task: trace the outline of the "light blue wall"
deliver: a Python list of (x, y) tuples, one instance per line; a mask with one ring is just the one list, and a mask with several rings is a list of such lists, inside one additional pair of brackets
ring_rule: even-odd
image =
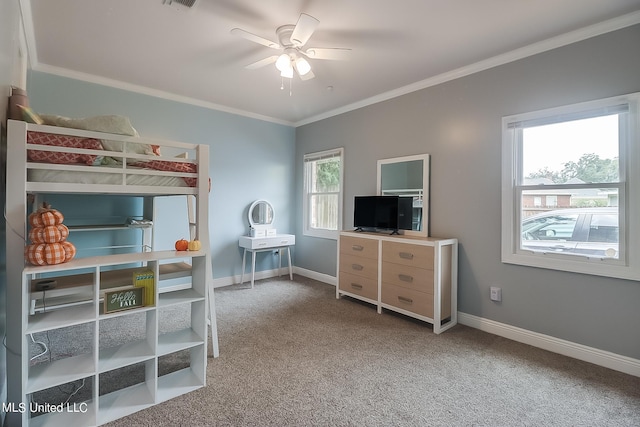
[[(129, 117), (135, 127), (142, 136), (210, 145), (210, 173), (212, 184), (209, 202), (210, 214), (210, 232), (214, 279), (239, 275), (241, 270), (241, 252), (238, 247), (238, 236), (248, 232), (247, 208), (256, 199), (270, 200), (276, 211), (275, 225), (280, 233), (294, 232), (294, 183), (295, 135), (294, 129), (290, 127), (100, 85), (33, 71), (28, 74), (28, 92), (31, 106), (36, 112), (74, 117), (84, 117), (107, 114), (117, 114)], [(171, 224), (171, 218), (181, 218), (184, 211), (183, 202), (163, 203), (162, 224)], [(259, 254), (256, 271), (277, 268), (277, 258), (266, 254)], [(171, 242), (172, 230), (158, 230), (160, 241)], [(83, 197), (76, 197), (77, 204), (82, 205)], [(72, 212), (75, 206), (69, 206), (68, 211)]]

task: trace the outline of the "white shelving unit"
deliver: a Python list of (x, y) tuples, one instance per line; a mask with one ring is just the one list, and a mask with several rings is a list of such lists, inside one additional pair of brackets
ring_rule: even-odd
[[(77, 259), (63, 264), (39, 267), (28, 267), (24, 269), (22, 286), (25, 305), (34, 298), (31, 282), (43, 274), (60, 274), (60, 280), (70, 283), (77, 279), (78, 288), (92, 287), (92, 298), (81, 305), (59, 307), (51, 310), (24, 316), (22, 332), (23, 354), (29, 354), (29, 334), (49, 331), (68, 332), (65, 338), (70, 341), (75, 339), (72, 327), (82, 325), (92, 331), (88, 352), (34, 364), (24, 357), (22, 369), (25, 380), (21, 393), (23, 402), (30, 402), (35, 393), (75, 381), (83, 380), (90, 385), (91, 398), (78, 402), (69, 401), (62, 412), (50, 412), (35, 416), (30, 409), (22, 413), (22, 424), (26, 426), (74, 425), (83, 426), (100, 425), (143, 409), (206, 385), (207, 330), (206, 319), (206, 273), (207, 253), (198, 251), (191, 252), (161, 251)], [(107, 283), (110, 275), (119, 275), (117, 270), (103, 270), (103, 268), (139, 262), (154, 271), (155, 277), (160, 278), (160, 262), (184, 259), (187, 255), (192, 261), (190, 288), (160, 294), (155, 286), (155, 305), (104, 314), (101, 301), (102, 279)], [(130, 317), (134, 315), (143, 315), (145, 337), (106, 348), (101, 342), (101, 332), (110, 319)], [(144, 380), (131, 386), (104, 394), (100, 394), (102, 375), (136, 365), (144, 366)], [(181, 305), (191, 313), (188, 327), (160, 333), (160, 323), (164, 310)], [(159, 361), (161, 357), (173, 355), (180, 352), (188, 352), (187, 367), (161, 376)], [(87, 268), (93, 269), (91, 283), (87, 285)], [(39, 298), (47, 299), (46, 291)], [(24, 306), (24, 313), (28, 313), (28, 307)], [(81, 269), (83, 274), (73, 274)], [(58, 405), (63, 402), (49, 402)]]

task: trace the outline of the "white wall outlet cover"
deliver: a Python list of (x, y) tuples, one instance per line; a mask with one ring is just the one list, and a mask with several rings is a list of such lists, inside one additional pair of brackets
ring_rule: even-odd
[(490, 289), (490, 299), (493, 301), (501, 301), (501, 288), (493, 286)]

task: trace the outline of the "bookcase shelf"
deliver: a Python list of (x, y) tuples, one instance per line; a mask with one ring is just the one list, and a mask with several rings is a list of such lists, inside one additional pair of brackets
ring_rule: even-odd
[[(78, 326), (86, 332), (84, 350), (49, 361), (31, 361), (29, 357), (23, 357), (23, 367), (28, 379), (22, 387), (23, 402), (30, 402), (35, 392), (41, 398), (50, 389), (76, 381), (89, 384), (84, 398), (78, 400), (47, 402), (52, 405), (66, 405), (70, 407), (63, 411), (47, 411), (43, 414), (32, 413), (28, 404), (22, 420), (24, 426), (73, 425), (84, 426), (100, 425), (206, 385), (207, 328), (206, 267), (208, 255), (201, 251), (187, 252), (164, 251), (77, 259), (62, 265), (24, 268), (22, 285), (24, 310), (22, 331), (23, 341), (23, 354), (28, 355), (31, 334), (52, 332), (68, 342), (73, 352)], [(154, 304), (105, 314), (103, 300), (104, 291), (132, 286), (134, 271), (151, 270), (154, 275)], [(159, 322), (162, 312), (168, 318), (174, 309), (189, 314), (186, 325), (173, 326), (176, 330), (160, 330)], [(192, 280), (189, 288), (159, 293), (158, 280), (189, 276)], [(159, 365), (162, 357), (171, 357), (180, 361), (176, 371), (159, 377)], [(109, 334), (114, 325), (129, 324), (138, 328), (134, 337), (123, 333), (122, 342), (117, 342), (120, 336)], [(128, 373), (136, 369), (143, 372), (142, 379), (135, 377), (137, 384), (121, 386), (115, 379), (120, 375), (129, 381), (134, 377)], [(54, 277), (57, 283), (54, 288), (43, 291), (35, 286), (42, 277)], [(123, 388), (115, 390), (100, 390), (111, 381)], [(130, 268), (131, 263), (139, 263), (142, 267)], [(121, 264), (127, 268), (113, 269)], [(33, 311), (34, 305), (42, 308)], [(65, 304), (57, 304), (62, 298)]]

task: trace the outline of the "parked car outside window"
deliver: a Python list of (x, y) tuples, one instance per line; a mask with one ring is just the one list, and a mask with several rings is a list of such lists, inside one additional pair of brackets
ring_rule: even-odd
[(550, 211), (525, 218), (522, 222), (521, 235), (521, 249), (537, 252), (549, 252), (603, 258), (619, 258), (619, 238), (618, 207), (603, 207), (601, 208), (583, 208), (563, 209)]

